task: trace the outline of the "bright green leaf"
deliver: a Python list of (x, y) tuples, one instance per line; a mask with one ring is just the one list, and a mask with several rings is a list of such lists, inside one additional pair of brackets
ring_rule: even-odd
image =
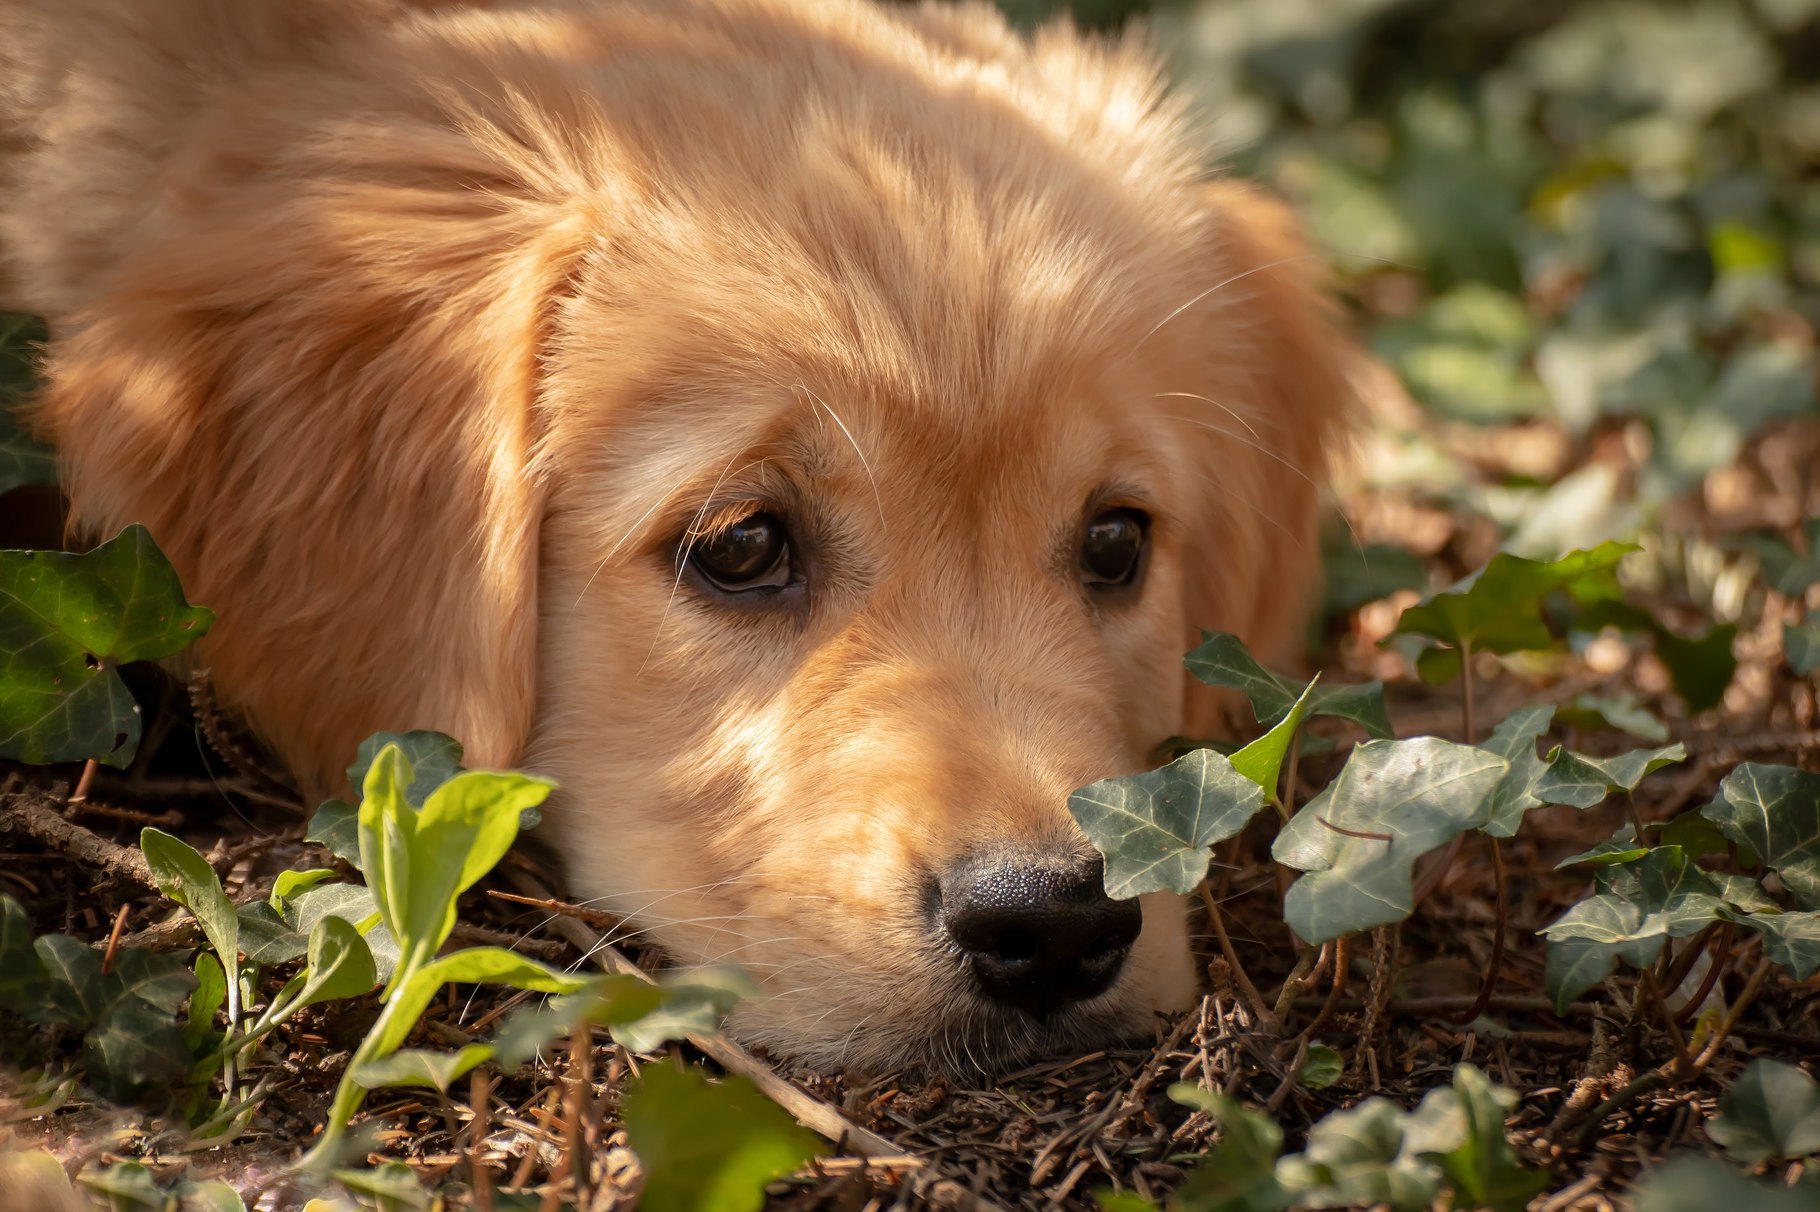
[(1586, 809), (1598, 806), (1612, 794), (1633, 792), (1646, 775), (1686, 759), (1685, 746), (1678, 742), (1668, 747), (1654, 750), (1637, 750), (1609, 757), (1592, 757), (1558, 748), (1549, 755), (1549, 768), (1535, 784), (1533, 793), (1546, 803), (1566, 805)]
[(1729, 837), (1773, 870), (1805, 907), (1820, 908), (1820, 775), (1789, 767), (1747, 762), (1736, 768), (1722, 781), (1717, 798), (1700, 811)]
[(225, 1182), (211, 1180), (181, 1184), (177, 1190), (179, 1212), (246, 1212), (245, 1205), (239, 1193)]
[(698, 1071), (663, 1062), (649, 1065), (623, 1102), (623, 1117), (630, 1142), (646, 1174), (640, 1206), (645, 1212), (755, 1212), (764, 1204), (764, 1184), (792, 1171), (819, 1152), (818, 1142), (744, 1078), (732, 1077), (712, 1084)]
[[(660, 1011), (666, 1000), (665, 990), (631, 975), (608, 975), (594, 977), (587, 986), (574, 993), (553, 997), (514, 1013), (504, 1022), (493, 1042), (501, 1068), (514, 1069), (542, 1049), (547, 1044), (584, 1026), (603, 1026), (632, 1023)], [(692, 1026), (681, 1034), (686, 1035), (696, 1029)], [(708, 1029), (718, 1023), (718, 1014)]]
[(234, 905), (226, 895), (218, 876), (202, 855), (176, 837), (155, 828), (142, 829), (141, 847), (148, 865), (163, 895), (192, 912), (225, 967), (237, 966), (239, 954), (238, 935), (239, 922)]
[(467, 1044), (454, 1053), (414, 1049), (402, 1049), (355, 1065), (350, 1072), (353, 1080), (363, 1088), (371, 1089), (408, 1086), (432, 1087), (446, 1094), (455, 1082), (495, 1054), (490, 1044)]
[(1105, 885), (1108, 896), (1123, 899), (1158, 890), (1189, 891), (1205, 876), (1213, 845), (1238, 833), (1267, 801), (1261, 787), (1234, 768), (1230, 760), (1211, 750), (1200, 748), (1157, 770), (1095, 783), (1070, 795), (1068, 809), (1087, 837), (1105, 857)]
[(170, 657), (207, 632), (214, 615), (187, 603), (172, 569), (143, 526), (135, 525), (86, 554), (0, 551), (0, 756), (40, 764), (88, 759), (124, 769), (136, 750), (141, 726), (140, 711), (115, 667), (121, 663)]
[(338, 879), (338, 874), (335, 870), (326, 868), (314, 868), (305, 870), (285, 870), (277, 876), (268, 899), (274, 909), (281, 909), (286, 901), (320, 884)]
[(497, 947), (474, 947), (450, 953), (416, 968), (405, 982), (388, 992), (388, 1001), (399, 1003), (395, 1012), (388, 1017), (389, 1028), (373, 1038), (372, 1056), (383, 1057), (398, 1048), (442, 985), (449, 983), (476, 983), (499, 984), (535, 992), (558, 994), (574, 993), (588, 986), (589, 978), (556, 970), (526, 956)]
[(1820, 1152), (1820, 1084), (1800, 1068), (1766, 1059), (1753, 1060), (1734, 1086), (1721, 1097), (1718, 1114), (1706, 1124), (1706, 1134), (1740, 1161), (1750, 1164), (1766, 1161), (1795, 1161)]
[(192, 1054), (200, 1054), (214, 1043), (218, 1035), (215, 1026), (215, 1017), (225, 1004), (227, 994), (226, 975), (220, 962), (212, 952), (204, 951), (198, 954), (193, 969), (196, 985), (189, 999), (184, 1028), (185, 1041)]
[(1266, 733), (1232, 754), (1229, 759), (1234, 769), (1256, 783), (1271, 800), (1276, 798), (1280, 771), (1296, 732), (1309, 709), (1310, 702), (1319, 682), (1319, 674), (1308, 685), (1286, 716)]
[[(1210, 685), (1236, 690), (1246, 695), (1259, 722), (1272, 728), (1284, 719), (1307, 690), (1303, 684), (1263, 668), (1235, 635), (1203, 632), (1203, 642), (1185, 657), (1186, 668), (1199, 680)], [(1373, 738), (1389, 738), (1393, 733), (1384, 704), (1382, 683), (1375, 683), (1322, 686), (1312, 694), (1307, 710), (1310, 715), (1343, 718), (1358, 724)]]
[(1356, 748), (1336, 780), (1293, 817), (1276, 838), (1272, 852), (1279, 862), (1309, 873), (1291, 886), (1285, 901), (1285, 918), (1299, 937), (1312, 944), (1406, 918), (1413, 908), (1412, 866), (1423, 854), (1486, 822), (1491, 797), (1511, 766), (1503, 758), (1476, 748), (1425, 736), (1406, 741), (1373, 741)]
[(340, 917), (326, 915), (317, 922), (308, 938), (305, 977), (298, 1004), (304, 1006), (361, 996), (373, 988), (377, 980), (375, 964), (367, 943), (352, 924)]

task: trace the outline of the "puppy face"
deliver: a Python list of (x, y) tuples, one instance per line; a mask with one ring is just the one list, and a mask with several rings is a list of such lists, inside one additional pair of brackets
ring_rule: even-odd
[[(548, 820), (576, 893), (596, 898), (681, 961), (745, 966), (766, 993), (735, 1013), (735, 1032), (815, 1064), (986, 1066), (1138, 1031), (1194, 995), (1181, 902), (1113, 905), (1065, 804), (1072, 788), (1139, 768), (1160, 739), (1210, 726), (1179, 659), (1201, 626), (1238, 631), (1267, 653), (1295, 633), (1311, 549), (1316, 485), (1343, 398), (1343, 356), (1307, 256), (1281, 210), (1239, 186), (1199, 180), (1191, 142), (1142, 58), (1056, 33), (1026, 47), (989, 14), (730, 1), (557, 16), (467, 15), (330, 31), (359, 44), (358, 124), (325, 109), (310, 69), (264, 79), (213, 132), (158, 240), (133, 248), (57, 354), (45, 407), (85, 520), (146, 519), (220, 624), (207, 641), (216, 679), (305, 775), (328, 784), (362, 735), (379, 728), (438, 727), (462, 738), (474, 764), (528, 764), (562, 783)], [(325, 422), (362, 440), (323, 448)], [(176, 455), (215, 474), (183, 480)]]

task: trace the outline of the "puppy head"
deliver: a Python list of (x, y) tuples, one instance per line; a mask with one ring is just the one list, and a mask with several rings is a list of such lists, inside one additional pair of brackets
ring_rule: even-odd
[(1144, 62), (1055, 34), (1026, 49), (986, 17), (902, 19), (860, 8), (727, 5), (712, 29), (641, 11), (641, 53), (596, 76), (572, 64), (632, 43), (602, 16), (560, 31), (469, 19), (401, 49), (513, 83), (456, 97), (373, 84), (395, 107), (436, 109), (349, 164), (361, 141), (263, 137), (262, 147), (302, 148), (280, 173), (207, 182), (210, 215), (130, 269), (59, 355), (47, 404), (87, 520), (146, 519), (221, 624), (208, 641), (217, 679), (305, 772), (332, 772), (374, 728), (439, 727), (463, 737), (477, 763), (522, 762), (561, 781), (549, 817), (577, 892), (599, 899), (683, 962), (743, 965), (766, 989), (733, 1020), (741, 1035), (817, 1064), (978, 1066), (1136, 1031), (1194, 994), (1181, 902), (1113, 906), (1065, 805), (1072, 788), (1140, 768), (1158, 740), (1206, 725), (1180, 661), (1201, 626), (1237, 631), (1268, 651), (1295, 634), (1324, 453), (1343, 395), (1342, 356), (1309, 262), (1279, 208), (1237, 185), (1198, 181), (1187, 139)]

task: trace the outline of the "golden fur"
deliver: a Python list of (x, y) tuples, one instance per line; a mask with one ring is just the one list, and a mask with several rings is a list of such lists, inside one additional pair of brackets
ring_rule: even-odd
[[(219, 621), (198, 658), (312, 790), (332, 789), (360, 739), (377, 729), (438, 728), (462, 739), (472, 765), (525, 765), (561, 780), (548, 817), (575, 890), (625, 914), (681, 961), (744, 964), (770, 992), (735, 1015), (737, 1033), (818, 1065), (988, 1062), (1137, 1029), (1193, 996), (1182, 905), (1150, 897), (1142, 936), (1113, 989), (1041, 1026), (987, 1014), (931, 938), (917, 890), (943, 862), (1001, 840), (1081, 846), (1064, 804), (1070, 788), (1138, 768), (1161, 738), (1211, 726), (1180, 659), (1201, 626), (1237, 631), (1268, 654), (1296, 639), (1314, 551), (1317, 486), (1347, 398), (1346, 358), (1315, 268), (1284, 209), (1240, 183), (1204, 177), (1200, 144), (1143, 50), (1052, 28), (1024, 41), (987, 8), (883, 8), (858, 0), (605, 0), (590, 4), (408, 4), (386, 0), (10, 0), (0, 11), (0, 302), (48, 314), (56, 334), (38, 421), (59, 446), (79, 525), (95, 535), (141, 520)], [(758, 503), (782, 510), (817, 536), (816, 574), (803, 610), (743, 611), (702, 598), (678, 573), (678, 544)], [(1147, 579), (1133, 601), (1095, 605), (1076, 580), (1070, 544), (1094, 500), (1140, 504), (1153, 515)]]

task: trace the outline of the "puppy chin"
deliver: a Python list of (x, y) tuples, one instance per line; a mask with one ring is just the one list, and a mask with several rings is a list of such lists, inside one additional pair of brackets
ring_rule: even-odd
[(1124, 1042), (1148, 1042), (1154, 1035), (1156, 1015), (1187, 1010), (1199, 994), (1186, 931), (1186, 901), (1172, 893), (1158, 893), (1143, 897), (1145, 927), (1111, 990), (1041, 1019), (983, 998), (948, 960), (918, 957), (906, 963), (922, 968), (889, 980), (843, 973), (830, 966), (810, 990), (756, 998), (736, 1006), (725, 1025), (732, 1036), (773, 1056), (821, 1072), (851, 1071), (875, 1073), (917, 1068), (959, 1080), (977, 1080), (1039, 1060)]

